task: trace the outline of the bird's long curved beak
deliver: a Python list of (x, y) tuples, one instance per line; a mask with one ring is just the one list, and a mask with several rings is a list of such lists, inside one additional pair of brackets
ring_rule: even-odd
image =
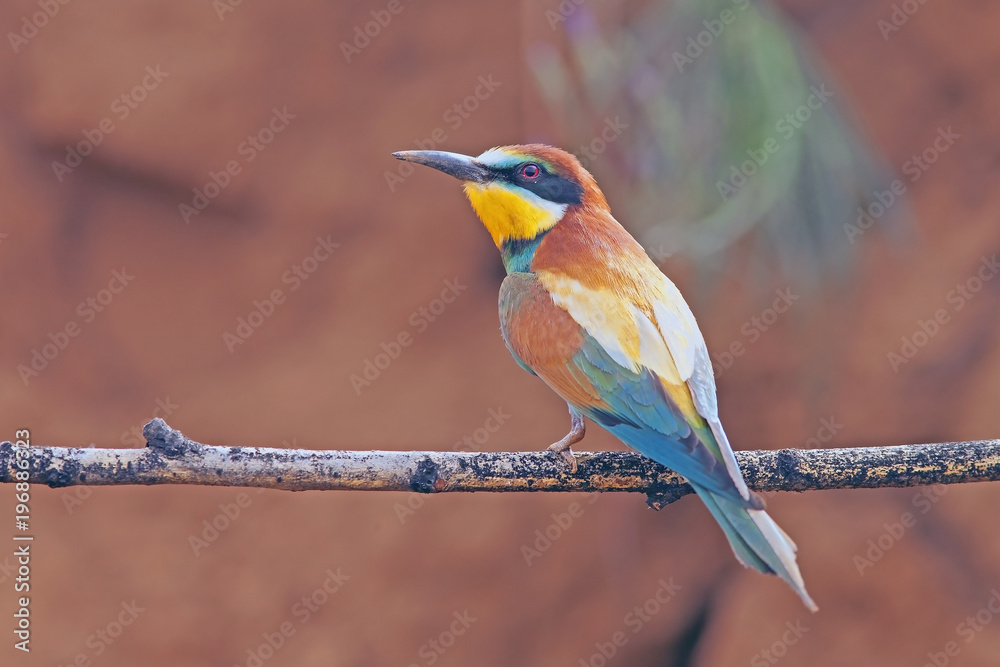
[(397, 151), (391, 154), (399, 160), (412, 162), (428, 166), (443, 172), (463, 181), (482, 183), (492, 178), (492, 172), (478, 163), (471, 157), (464, 155), (450, 152), (427, 150)]

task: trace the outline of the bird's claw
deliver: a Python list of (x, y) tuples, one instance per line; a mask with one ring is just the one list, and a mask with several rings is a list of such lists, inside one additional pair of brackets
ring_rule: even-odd
[(572, 444), (568, 437), (549, 446), (548, 450), (559, 454), (567, 463), (570, 467), (572, 473), (576, 473), (578, 469), (578, 464), (577, 459), (571, 448)]
[(572, 445), (582, 440), (585, 435), (586, 428), (583, 416), (570, 405), (569, 411), (571, 418), (571, 427), (569, 433), (557, 442), (549, 446), (548, 450), (560, 454), (570, 467), (572, 473), (576, 473), (578, 469), (577, 459), (572, 450)]

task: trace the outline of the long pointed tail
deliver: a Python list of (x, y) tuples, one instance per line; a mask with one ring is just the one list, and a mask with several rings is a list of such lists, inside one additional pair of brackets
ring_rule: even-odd
[(807, 592), (796, 562), (796, 545), (780, 527), (762, 510), (749, 509), (732, 499), (696, 485), (692, 485), (723, 529), (738, 559), (744, 566), (753, 568), (764, 573), (776, 574), (788, 583), (811, 611), (815, 612), (819, 609)]

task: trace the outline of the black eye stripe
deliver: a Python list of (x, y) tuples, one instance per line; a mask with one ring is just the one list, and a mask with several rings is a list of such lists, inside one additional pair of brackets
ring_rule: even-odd
[[(533, 162), (519, 164), (510, 168), (495, 170), (499, 178), (523, 188), (553, 203), (573, 205), (582, 203), (583, 187), (577, 183), (567, 178), (550, 172), (541, 165)], [(521, 171), (528, 165), (536, 165), (540, 172), (532, 178), (526, 178)]]
[(519, 184), (524, 188), (547, 200), (560, 204), (578, 204), (582, 202), (583, 189), (579, 184), (562, 177), (548, 174), (539, 178), (534, 182)]

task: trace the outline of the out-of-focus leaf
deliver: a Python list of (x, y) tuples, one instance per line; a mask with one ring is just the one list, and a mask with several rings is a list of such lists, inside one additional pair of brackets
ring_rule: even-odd
[(798, 283), (815, 284), (826, 275), (848, 276), (854, 249), (844, 225), (854, 223), (871, 193), (887, 188), (888, 174), (846, 115), (847, 102), (796, 29), (768, 2), (721, 0), (651, 0), (639, 6), (624, 3), (596, 20), (589, 5), (577, 6), (560, 31), (532, 40), (528, 61), (542, 96), (561, 126), (569, 129), (571, 145), (616, 203), (622, 218), (659, 261), (677, 252), (698, 260), (700, 265), (723, 260), (727, 251), (752, 234), (759, 263), (776, 263)]

